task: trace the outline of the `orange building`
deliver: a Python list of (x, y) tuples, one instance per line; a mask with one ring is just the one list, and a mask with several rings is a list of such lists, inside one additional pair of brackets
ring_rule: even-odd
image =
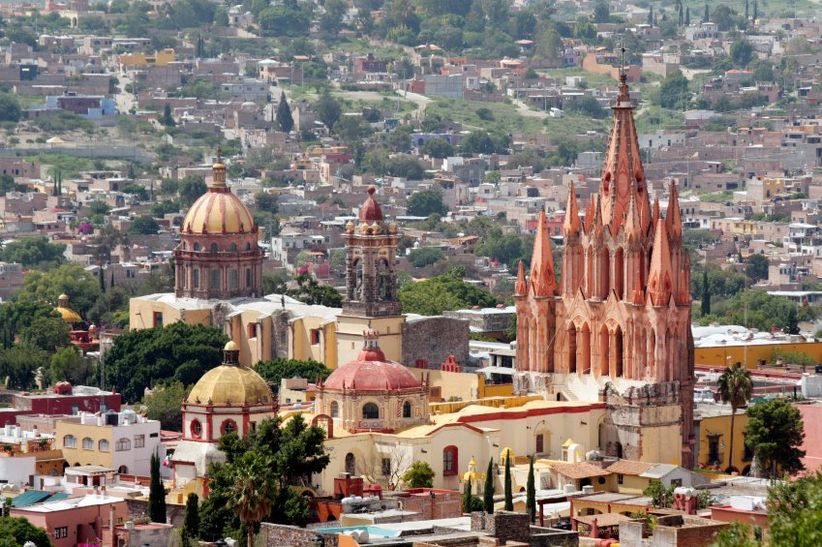
[(675, 185), (671, 184), (667, 215), (663, 216), (657, 199), (651, 207), (626, 77), (623, 73), (613, 111), (613, 124), (598, 193), (591, 196), (582, 223), (573, 184), (569, 192), (563, 229), (565, 244), (561, 281), (557, 283), (546, 216), (540, 212), (529, 277), (521, 263), (514, 291), (517, 311), (517, 341), (516, 360), (521, 389), (539, 391), (543, 387), (558, 399), (606, 401), (610, 411), (600, 429), (600, 447), (610, 455), (636, 460), (675, 463), (690, 467), (693, 463), (693, 344), (690, 328), (690, 263), (682, 244), (682, 224)]

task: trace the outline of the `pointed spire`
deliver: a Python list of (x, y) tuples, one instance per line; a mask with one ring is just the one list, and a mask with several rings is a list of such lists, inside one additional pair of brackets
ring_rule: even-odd
[(527, 281), (526, 281), (524, 264), (522, 260), (519, 260), (518, 267), (517, 279), (515, 284), (514, 295), (517, 296), (525, 296), (527, 293)]
[(640, 194), (640, 213), (646, 192), (644, 170), (641, 160), (641, 150), (639, 146), (633, 115), (633, 107), (625, 73), (621, 71), (618, 95), (613, 106), (613, 120), (603, 167), (600, 186), (601, 204), (601, 212), (604, 224), (610, 227), (611, 233), (616, 234), (624, 219), (631, 193), (637, 190)]
[(634, 275), (633, 288), (631, 296), (631, 302), (636, 305), (641, 305), (645, 303), (645, 298), (644, 289), (642, 285), (641, 278), (641, 273), (639, 268), (633, 268)]
[(587, 203), (585, 212), (584, 225), (586, 233), (590, 233), (594, 225), (595, 219), (595, 204), (596, 196), (595, 194), (590, 197)]
[(574, 236), (578, 235), (580, 230), (579, 211), (573, 182), (571, 182), (569, 186), (567, 203), (563, 228), (565, 237)]
[(210, 187), (213, 190), (223, 190), (227, 189), (226, 182), (226, 169), (222, 159), (221, 147), (218, 145), (216, 152), (216, 157), (212, 167), (212, 181)]
[(673, 284), (673, 278), (667, 230), (663, 219), (658, 219), (656, 223), (655, 234), (648, 281), (648, 291), (651, 301), (654, 306), (666, 306), (670, 301)]
[(678, 198), (677, 186), (675, 181), (670, 182), (670, 196), (666, 216), (666, 227), (670, 238), (678, 240), (682, 235), (682, 224), (681, 213)]
[(545, 297), (553, 295), (555, 288), (555, 272), (552, 253), (552, 248), (548, 231), (546, 215), (544, 211), (540, 211), (536, 235), (534, 243), (531, 265), (530, 282), (536, 296)]

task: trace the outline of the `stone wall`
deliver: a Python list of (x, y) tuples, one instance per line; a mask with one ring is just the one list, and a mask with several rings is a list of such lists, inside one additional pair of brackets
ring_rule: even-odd
[[(129, 519), (134, 520), (142, 520), (148, 517), (148, 499), (139, 499), (125, 498), (129, 513)], [(184, 522), (185, 509), (185, 505), (177, 505), (167, 504), (166, 509), (167, 523), (172, 525), (176, 528), (182, 527)]]
[(259, 536), (263, 538), (265, 547), (281, 547), (285, 546), (294, 547), (316, 547), (319, 538), (324, 539), (323, 547), (334, 547), (337, 543), (336, 536), (326, 535), (321, 535), (312, 530), (291, 526), (265, 523), (261, 523)]
[(439, 369), (441, 364), (452, 354), (462, 367), (467, 363), (469, 356), (469, 324), (466, 320), (448, 318), (441, 316), (408, 319), (403, 327), (402, 350), (403, 358), (402, 362), (407, 366), (414, 367), (420, 361), (425, 361), (429, 369)]
[(529, 516), (525, 513), (521, 513), (502, 511), (498, 511), (493, 514), (489, 514), (482, 512), (475, 512), (471, 513), (471, 532), (482, 532), (497, 539), (503, 546), (507, 542), (515, 542), (530, 543), (531, 528)]

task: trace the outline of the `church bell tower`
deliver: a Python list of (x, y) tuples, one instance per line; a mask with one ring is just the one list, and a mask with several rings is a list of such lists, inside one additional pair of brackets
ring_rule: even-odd
[(344, 235), (346, 259), (346, 291), (344, 296), (342, 313), (337, 321), (338, 364), (345, 363), (357, 357), (363, 330), (372, 329), (380, 333), (382, 347), (388, 359), (402, 361), (402, 327), (405, 320), (401, 313), (394, 266), (397, 251), (398, 231), (395, 223), (386, 223), (380, 205), (375, 199), (376, 187), (369, 186), (367, 199), (360, 208), (357, 224), (348, 222)]

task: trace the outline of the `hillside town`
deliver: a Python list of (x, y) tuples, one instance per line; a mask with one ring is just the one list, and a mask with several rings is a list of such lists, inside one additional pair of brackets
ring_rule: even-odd
[(812, 546), (822, 541), (822, 91), (822, 12), (816, 0), (738, 0), (721, 4), (683, 0), (277, 0), (271, 1), (11, 0), (0, 8), (0, 545), (36, 546), (461, 547), (510, 546)]

